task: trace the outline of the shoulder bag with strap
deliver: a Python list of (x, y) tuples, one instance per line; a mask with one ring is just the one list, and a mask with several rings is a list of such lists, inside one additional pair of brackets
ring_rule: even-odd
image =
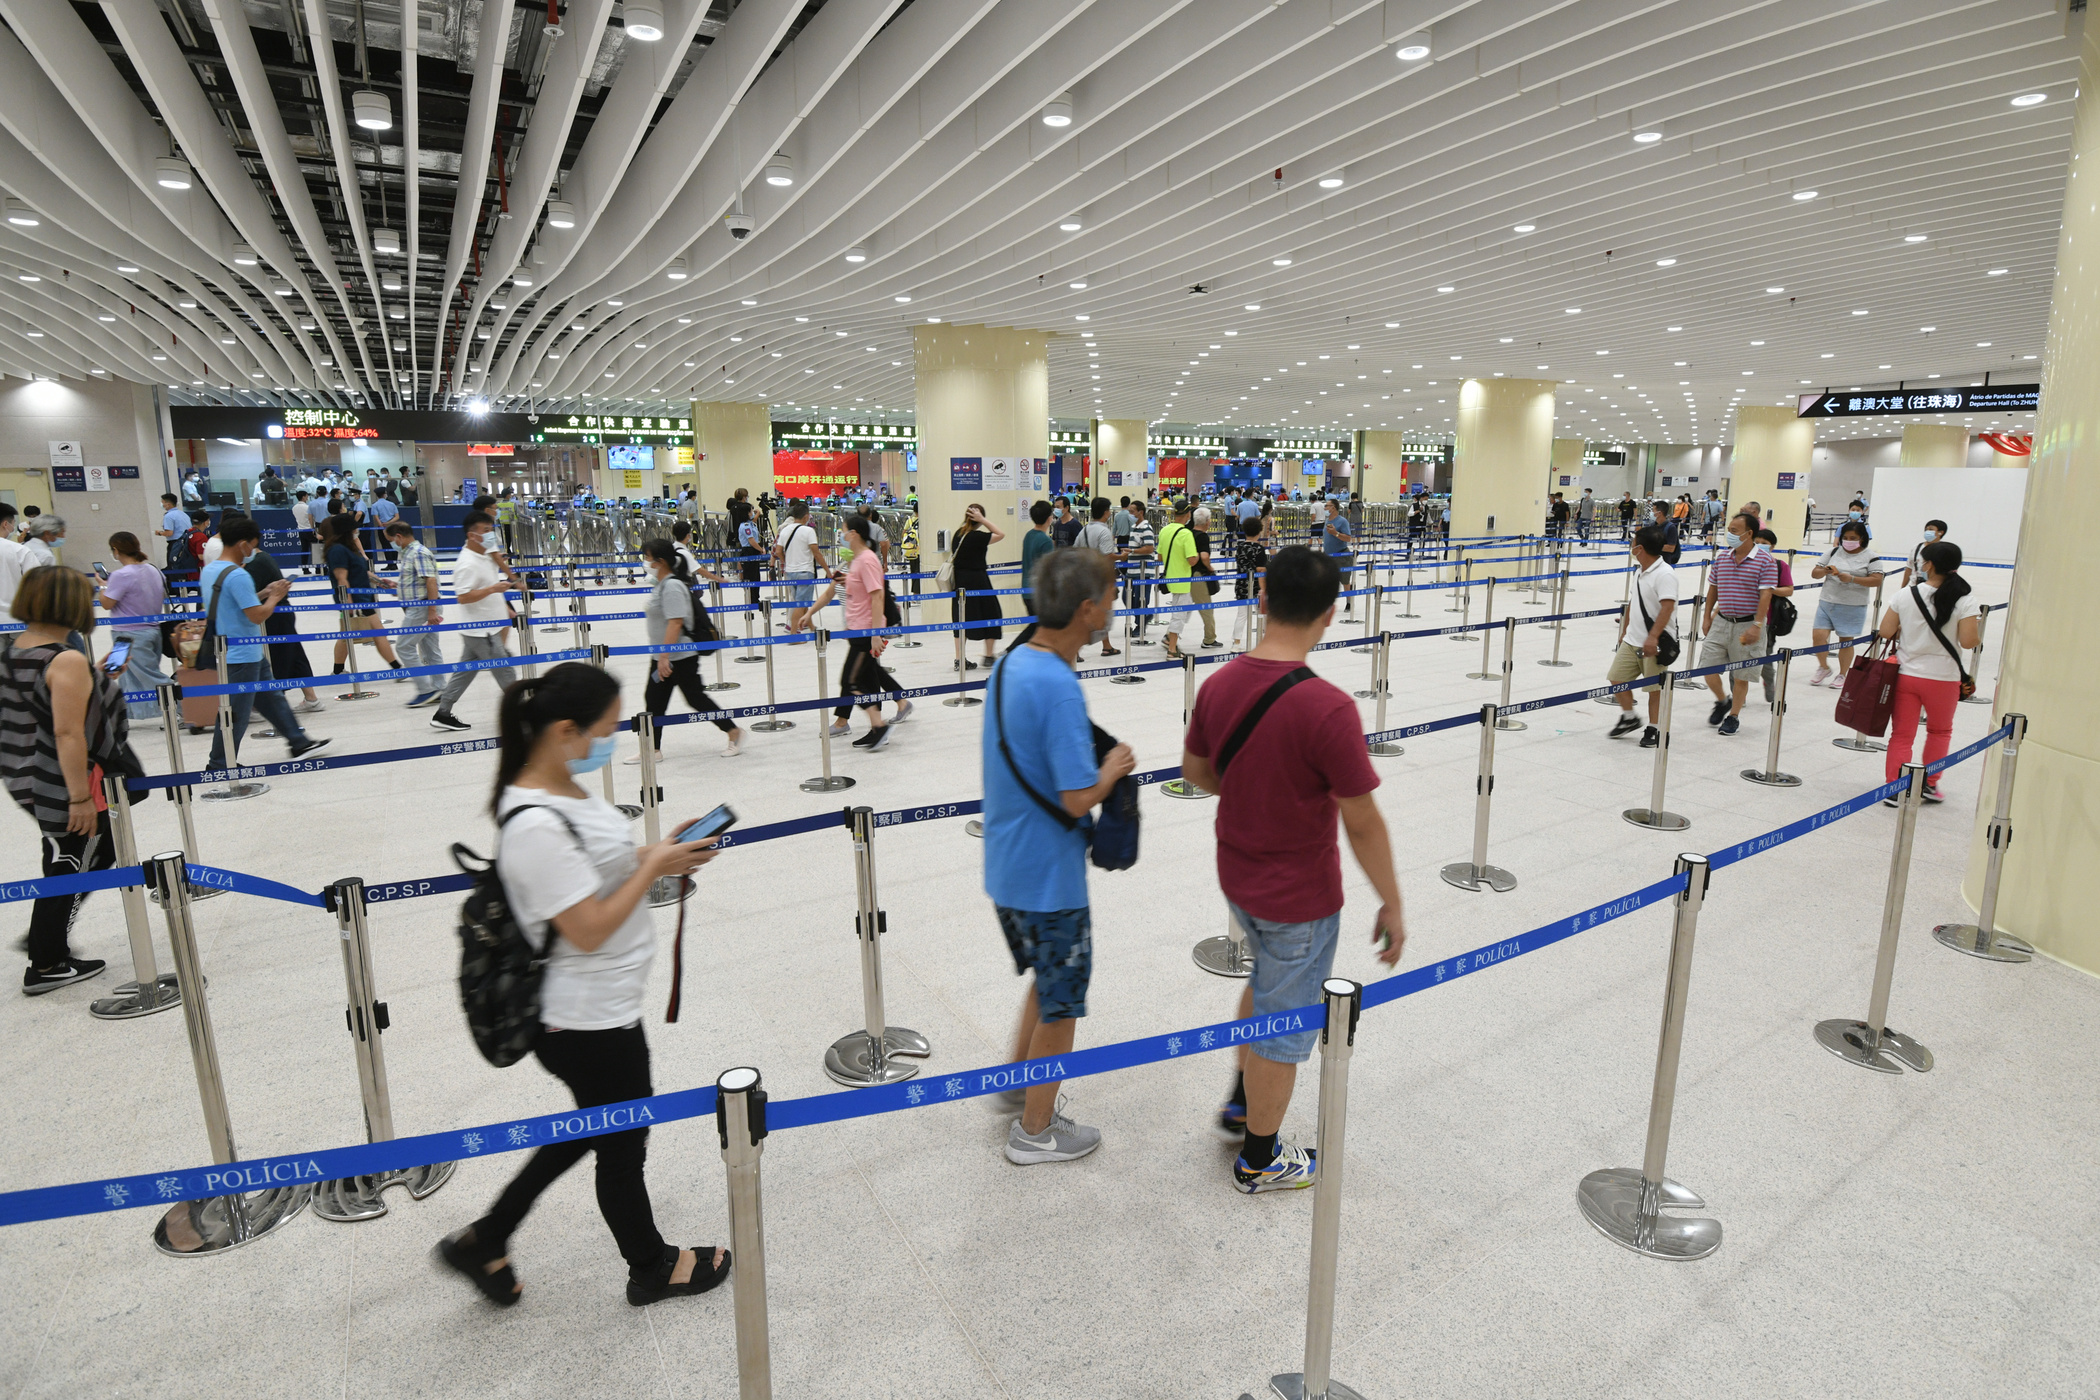
[(1284, 694), (1302, 682), (1313, 679), (1316, 673), (1308, 666), (1301, 665), (1278, 679), (1252, 705), (1213, 758), (1213, 766), (1221, 779), (1229, 765), (1248, 741), (1265, 715)]
[(1932, 633), (1956, 664), (1959, 677), (1960, 696), (1966, 700), (1975, 694), (1975, 683), (1963, 664), (1960, 652), (1943, 630), (1914, 584), (1908, 591), (1912, 600), (1919, 610), (1923, 619)]
[[(1140, 827), (1138, 801), (1139, 782), (1133, 774), (1118, 780), (1100, 806), (1098, 816), (1091, 819), (1073, 817), (1060, 803), (1054, 803), (1035, 789), (1021, 772), (1006, 740), (1003, 723), (1003, 671), (1008, 656), (1002, 656), (992, 679), (995, 733), (1003, 759), (1018, 786), (1046, 813), (1067, 830), (1082, 830), (1089, 844), (1091, 861), (1098, 869), (1123, 870), (1135, 865), (1138, 855)], [(1091, 726), (1097, 764), (1117, 743), (1114, 737), (1096, 725)]]
[(192, 668), (210, 668), (216, 665), (216, 657), (211, 653), (212, 642), (217, 634), (216, 610), (226, 579), (237, 566), (230, 565), (215, 579), (203, 618), (184, 621), (176, 626), (173, 637), (175, 655), (180, 666)]
[[(1680, 653), (1679, 640), (1673, 632), (1665, 631), (1656, 637), (1658, 664), (1665, 669), (1674, 664)], [(1654, 622), (1640, 593), (1639, 582), (1637, 578), (1634, 587), (1635, 598), (1644, 621), (1643, 638), (1654, 629)]]

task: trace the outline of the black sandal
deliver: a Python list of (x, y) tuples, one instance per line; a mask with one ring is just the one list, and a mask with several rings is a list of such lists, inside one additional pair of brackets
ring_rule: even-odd
[(435, 1249), (441, 1261), (473, 1282), (480, 1292), (492, 1302), (508, 1308), (520, 1300), (521, 1292), (515, 1273), (507, 1262), (491, 1272), (486, 1266), (505, 1255), (493, 1253), (472, 1240), (473, 1228), (469, 1226), (441, 1239)]
[[(674, 1297), (703, 1294), (713, 1290), (728, 1276), (731, 1268), (731, 1252), (723, 1247), (719, 1264), (712, 1263), (717, 1246), (704, 1245), (690, 1247), (696, 1256), (692, 1277), (686, 1283), (671, 1283), (667, 1272), (661, 1284), (646, 1284), (630, 1279), (627, 1288), (627, 1301), (637, 1308)], [(675, 1270), (675, 1252), (671, 1266)]]

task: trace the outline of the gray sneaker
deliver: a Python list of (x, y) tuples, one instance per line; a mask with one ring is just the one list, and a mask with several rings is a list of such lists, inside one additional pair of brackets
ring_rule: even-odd
[(1009, 1161), (1021, 1165), (1075, 1160), (1089, 1154), (1099, 1146), (1102, 1136), (1097, 1128), (1079, 1126), (1059, 1112), (1041, 1133), (1035, 1136), (1026, 1133), (1019, 1118), (1011, 1123), (1005, 1153)]

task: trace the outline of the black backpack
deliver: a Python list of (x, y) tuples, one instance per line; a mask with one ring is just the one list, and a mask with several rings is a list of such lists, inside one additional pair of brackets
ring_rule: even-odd
[(1791, 634), (1798, 622), (1798, 610), (1790, 598), (1776, 596), (1771, 600), (1768, 616), (1770, 633), (1774, 637), (1783, 637)]
[(547, 950), (557, 935), (550, 924), (544, 946), (536, 946), (520, 926), (508, 902), (498, 871), (501, 829), (520, 813), (537, 809), (550, 810), (581, 846), (581, 839), (566, 818), (554, 808), (534, 804), (515, 807), (498, 819), (499, 856), (486, 860), (461, 843), (450, 847), (455, 864), (475, 881), (462, 906), (458, 935), (461, 943), (460, 994), (469, 1029), (482, 1056), (497, 1067), (509, 1067), (531, 1052), (540, 1031), (540, 988)]
[(690, 597), (693, 614), (693, 624), (687, 640), (698, 642), (712, 642), (721, 640), (719, 631), (713, 622), (707, 604), (707, 584), (700, 582), (690, 584)]

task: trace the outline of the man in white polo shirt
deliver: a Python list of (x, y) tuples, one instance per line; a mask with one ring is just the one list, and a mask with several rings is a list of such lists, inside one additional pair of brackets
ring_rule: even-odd
[[(512, 583), (507, 570), (501, 567), (491, 551), (497, 523), (487, 512), (473, 511), (463, 519), (466, 544), (454, 563), (452, 585), (456, 600), (454, 622), (484, 624), (462, 629), (461, 665), (510, 656), (506, 640), (511, 624), (511, 610), (503, 592)], [(464, 731), (472, 725), (453, 716), (453, 706), (482, 669), (460, 669), (449, 676), (430, 720), (431, 728), (448, 731)], [(517, 676), (511, 666), (488, 667), (500, 690), (509, 688)]]

